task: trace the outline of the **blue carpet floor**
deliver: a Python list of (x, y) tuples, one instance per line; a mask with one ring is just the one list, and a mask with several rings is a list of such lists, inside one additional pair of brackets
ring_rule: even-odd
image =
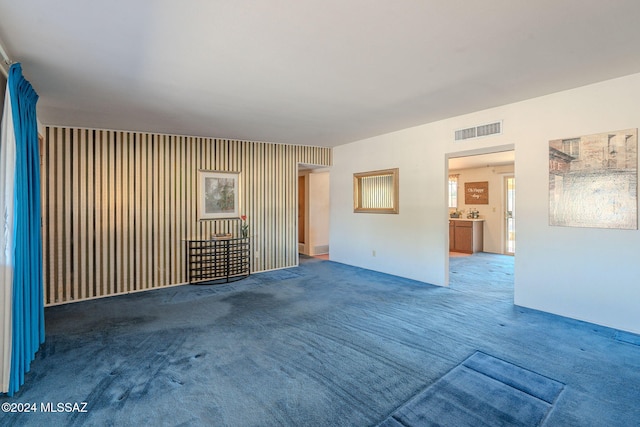
[(460, 427), (501, 426), (536, 426), (542, 423), (564, 386), (563, 384), (530, 371), (477, 351), (462, 363), (399, 409), (380, 425), (380, 427), (413, 427), (447, 425)]
[[(183, 286), (46, 308), (46, 339), (21, 390), (13, 397), (0, 396), (0, 403), (36, 403), (37, 413), (0, 413), (1, 426), (85, 425), (102, 426), (176, 425), (180, 426), (375, 426), (399, 414), (428, 394), (476, 414), (484, 409), (477, 405), (479, 399), (494, 403), (506, 385), (528, 395), (552, 388), (505, 374), (511, 365), (564, 385), (557, 397), (535, 396), (548, 410), (541, 419), (538, 412), (522, 409), (521, 425), (568, 426), (640, 426), (640, 346), (634, 344), (635, 335), (519, 307), (513, 305), (513, 257), (479, 254), (451, 260), (451, 288), (442, 288), (327, 261), (305, 258), (297, 268), (258, 274), (231, 284), (204, 286)], [(40, 404), (86, 403), (86, 412), (42, 412)], [(487, 388), (486, 377), (496, 381), (494, 390)], [(496, 364), (501, 367), (497, 373), (488, 368)], [(534, 384), (535, 392), (521, 388)], [(448, 425), (443, 415), (438, 424)]]

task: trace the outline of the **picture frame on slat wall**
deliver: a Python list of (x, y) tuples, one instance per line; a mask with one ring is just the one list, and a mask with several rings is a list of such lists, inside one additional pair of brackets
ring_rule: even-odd
[(239, 195), (239, 172), (214, 171), (202, 170), (198, 170), (198, 220), (232, 219), (236, 219), (240, 218)]

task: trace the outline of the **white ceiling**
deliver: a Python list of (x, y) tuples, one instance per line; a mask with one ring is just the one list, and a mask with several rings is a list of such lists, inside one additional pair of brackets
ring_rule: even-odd
[(634, 73), (640, 72), (640, 0), (299, 0), (120, 0), (98, 1), (74, 0), (0, 0), (0, 38), (12, 60), (22, 62), (25, 73), (40, 95), (38, 111), (41, 122), (49, 124), (142, 131), (300, 144), (333, 146), (416, 125)]

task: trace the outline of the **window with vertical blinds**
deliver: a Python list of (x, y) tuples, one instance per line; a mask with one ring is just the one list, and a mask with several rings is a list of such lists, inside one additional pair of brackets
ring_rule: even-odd
[(398, 214), (398, 169), (392, 169), (377, 171), (358, 173), (354, 174), (354, 212)]

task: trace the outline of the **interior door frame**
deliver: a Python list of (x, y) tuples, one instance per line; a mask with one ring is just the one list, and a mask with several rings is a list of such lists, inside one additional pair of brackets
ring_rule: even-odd
[[(514, 233), (514, 251), (509, 251), (509, 247), (508, 243), (509, 237), (509, 230), (507, 214), (508, 206), (508, 180), (511, 179), (515, 180), (515, 173), (513, 174), (505, 175), (503, 178), (503, 212), (504, 216), (502, 228), (503, 230), (503, 254), (515, 256), (515, 230)], [(514, 197), (514, 207), (513, 211), (514, 213), (512, 216), (514, 220), (514, 226), (515, 224), (515, 194)]]
[[(296, 239), (298, 246), (298, 254), (307, 254), (308, 232), (309, 221), (308, 218), (309, 212), (308, 208), (309, 200), (308, 182), (309, 170), (306, 169), (302, 170), (298, 168), (297, 186), (298, 204), (297, 215), (298, 223), (296, 226)], [(300, 212), (300, 197), (302, 193), (304, 199), (302, 202), (304, 205), (302, 213)], [(304, 235), (303, 238), (303, 242), (299, 242), (299, 234), (302, 227)], [(304, 184), (304, 188), (300, 189), (300, 184)], [(302, 224), (299, 223), (302, 219)], [(302, 214), (302, 218), (299, 217)]]
[[(465, 157), (509, 151), (515, 151), (515, 144), (507, 144), (501, 145), (480, 148), (469, 150), (450, 152), (445, 153), (444, 160), (444, 184), (445, 188), (443, 200), (443, 218), (448, 218), (449, 209), (448, 206), (448, 188), (449, 166), (449, 160), (454, 158)], [(450, 286), (449, 271), (449, 228), (447, 225), (445, 244), (443, 248), (445, 261), (444, 264), (444, 274), (446, 286)]]

